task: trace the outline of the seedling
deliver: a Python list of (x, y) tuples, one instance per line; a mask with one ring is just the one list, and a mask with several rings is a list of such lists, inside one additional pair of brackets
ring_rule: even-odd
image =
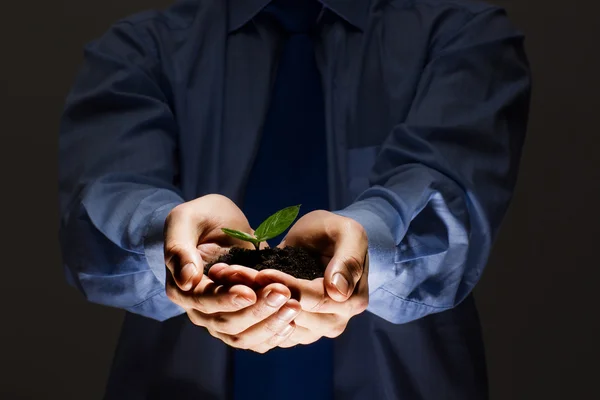
[(233, 246), (228, 252), (219, 256), (205, 266), (205, 274), (207, 274), (212, 266), (219, 263), (224, 263), (230, 265), (241, 265), (259, 271), (267, 269), (274, 269), (290, 275), (296, 278), (311, 281), (318, 278), (323, 278), (325, 269), (321, 255), (317, 252), (306, 249), (301, 246), (291, 246), (260, 249), (260, 244), (265, 241), (277, 237), (287, 230), (299, 215), (300, 205), (284, 208), (267, 218), (256, 230), (253, 235), (232, 229), (225, 228), (221, 229), (227, 235), (240, 240), (252, 243), (256, 250)]
[(235, 238), (252, 243), (255, 247), (259, 251), (260, 243), (276, 237), (281, 234), (292, 224), (299, 214), (300, 204), (282, 209), (269, 217), (258, 226), (254, 235), (236, 230), (226, 228), (222, 228), (223, 233)]

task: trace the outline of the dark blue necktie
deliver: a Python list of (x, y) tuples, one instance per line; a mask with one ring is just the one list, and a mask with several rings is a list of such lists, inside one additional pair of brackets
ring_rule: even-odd
[[(252, 227), (256, 228), (261, 221), (280, 208), (302, 203), (301, 214), (318, 209), (328, 209), (327, 155), (325, 129), (324, 102), (320, 75), (316, 64), (311, 30), (321, 9), (321, 4), (313, 0), (275, 0), (262, 11), (280, 24), (285, 40), (279, 59), (276, 79), (258, 153), (250, 175), (244, 201), (243, 209)], [(333, 398), (332, 377), (332, 344), (330, 339), (324, 338), (313, 344), (286, 349), (276, 348), (263, 355), (247, 351), (234, 350), (234, 400), (329, 400)], [(284, 235), (271, 241), (270, 246), (276, 246)]]

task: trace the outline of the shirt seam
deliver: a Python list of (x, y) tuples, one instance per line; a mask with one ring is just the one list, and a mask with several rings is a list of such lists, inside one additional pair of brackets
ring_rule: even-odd
[(383, 286), (381, 286), (380, 289), (381, 290), (396, 298), (405, 302), (406, 302), (426, 307), (439, 310), (448, 309), (452, 308), (452, 306), (435, 306), (420, 302), (413, 300), (408, 299), (398, 295), (392, 292)]
[(82, 272), (78, 272), (79, 277), (80, 276), (86, 277), (101, 278), (117, 278), (131, 276), (139, 274), (147, 273), (153, 271), (150, 269), (144, 269), (146, 270), (116, 274), (98, 274)]
[(161, 289), (155, 290), (156, 291), (150, 293), (147, 298), (129, 307), (132, 309), (141, 306), (147, 302), (151, 300), (162, 293), (163, 293), (164, 289), (162, 287)]

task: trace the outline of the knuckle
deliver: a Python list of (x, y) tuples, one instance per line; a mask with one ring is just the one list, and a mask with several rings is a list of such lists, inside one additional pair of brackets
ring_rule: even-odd
[(168, 260), (172, 260), (175, 256), (183, 251), (183, 245), (175, 241), (170, 241), (172, 242), (165, 243), (164, 249), (165, 259)]
[(251, 349), (249, 349), (257, 353), (261, 354), (265, 354), (269, 349), (268, 349), (263, 346), (260, 347)]
[(175, 271), (179, 259), (181, 254), (185, 253), (184, 247), (182, 244), (175, 242), (171, 242), (169, 243), (165, 243), (164, 250), (164, 261), (168, 268), (173, 272)]
[(230, 320), (221, 313), (217, 313), (212, 316), (211, 322), (211, 326), (214, 330), (222, 333), (231, 335), (239, 333), (234, 331), (231, 325)]
[(207, 329), (208, 333), (213, 337), (219, 339), (221, 339), (219, 335), (214, 331), (208, 328)]
[(222, 314), (218, 314), (213, 320), (214, 329), (224, 334), (229, 335), (240, 335), (245, 329), (237, 324), (229, 318)]
[(326, 337), (331, 338), (336, 338), (342, 334), (345, 331), (347, 323), (339, 323), (335, 325), (325, 334)]
[(358, 233), (361, 241), (365, 242), (363, 243), (368, 243), (368, 236), (366, 231), (363, 226), (359, 223), (357, 222), (358, 227), (357, 230)]
[(207, 201), (213, 202), (216, 204), (228, 203), (232, 203), (232, 201), (227, 197), (221, 194), (216, 193), (212, 193), (206, 195), (201, 198)]
[(348, 218), (347, 223), (347, 228), (357, 234), (361, 240), (367, 240), (368, 237), (366, 231), (361, 223), (351, 218)]
[(265, 331), (272, 335), (279, 336), (280, 332), (285, 328), (285, 325), (283, 325), (283, 321), (279, 320), (272, 320), (267, 322), (264, 326)]
[(313, 343), (320, 339), (323, 336), (315, 335), (309, 335), (311, 336), (302, 337), (302, 338), (298, 340), (298, 344), (303, 345), (308, 345)]
[(168, 224), (175, 220), (179, 219), (180, 218), (185, 218), (188, 214), (188, 204), (184, 203), (183, 203), (174, 207), (169, 213), (166, 218), (166, 223)]
[(232, 295), (217, 295), (216, 300), (216, 304), (220, 309), (225, 310), (233, 308), (237, 309), (239, 308), (235, 303), (233, 300), (234, 296)]
[(264, 319), (266, 316), (270, 314), (268, 306), (263, 302), (259, 302), (256, 306), (251, 308), (251, 314), (255, 319), (260, 320)]
[(292, 334), (286, 338), (282, 343), (283, 344), (287, 347), (294, 347), (301, 343), (300, 342), (297, 336)]
[(363, 313), (367, 309), (369, 302), (368, 297), (358, 296), (354, 296), (351, 300), (347, 302), (347, 310), (346, 315), (350, 317)]
[[(188, 313), (188, 317), (193, 324), (197, 326), (205, 326), (204, 321), (196, 315), (193, 313)], [(209, 331), (210, 333), (210, 330)]]
[(281, 343), (284, 342), (287, 337), (288, 336), (282, 336), (278, 334), (274, 334), (273, 336), (269, 337), (269, 339), (264, 344), (270, 348), (273, 348), (277, 346)]
[(278, 335), (278, 343), (282, 341), (288, 340), (295, 332), (296, 330), (296, 326), (295, 324), (293, 325), (288, 325), (291, 327), (289, 328), (288, 329), (286, 325), (287, 330), (285, 330)]
[(284, 342), (290, 339), (296, 330), (296, 326), (294, 325), (286, 324), (285, 326), (281, 327), (269, 338), (267, 342), (270, 346), (275, 347)]
[(356, 310), (359, 313), (365, 312), (368, 307), (369, 303), (369, 299), (365, 297), (359, 297), (357, 300)]
[(242, 335), (236, 334), (238, 335), (229, 335), (228, 337), (228, 341), (231, 346), (242, 349), (248, 349), (246, 342), (247, 344), (247, 342)]

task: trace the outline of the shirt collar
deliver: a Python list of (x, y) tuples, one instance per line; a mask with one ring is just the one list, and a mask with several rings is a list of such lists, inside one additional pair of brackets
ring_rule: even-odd
[[(322, 0), (321, 2), (329, 9), (351, 24), (364, 31), (368, 18), (370, 0)], [(248, 22), (270, 3), (271, 0), (228, 0), (228, 20), (229, 32), (239, 29)]]

